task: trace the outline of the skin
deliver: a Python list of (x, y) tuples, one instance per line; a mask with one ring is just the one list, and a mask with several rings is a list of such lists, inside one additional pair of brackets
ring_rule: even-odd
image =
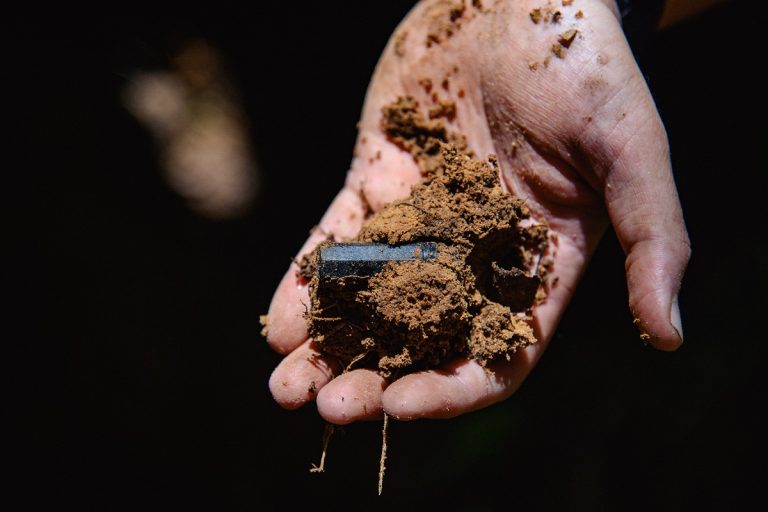
[[(676, 350), (683, 341), (677, 294), (691, 250), (671, 170), (666, 133), (650, 94), (623, 35), (613, 1), (575, 0), (570, 7), (551, 2), (564, 14), (558, 24), (533, 23), (528, 12), (547, 3), (543, 0), (485, 1), (484, 13), (468, 7), (459, 30), (440, 44), (425, 45), (427, 33), (446, 2), (432, 0), (419, 3), (397, 29), (379, 63), (367, 93), (355, 154), (346, 183), (298, 255), (306, 254), (330, 232), (340, 241), (354, 236), (362, 224), (365, 200), (375, 212), (388, 202), (405, 196), (421, 176), (412, 158), (385, 139), (379, 127), (381, 108), (402, 95), (413, 95), (426, 110), (432, 103), (419, 79), (430, 78), (439, 97), (457, 102), (457, 117), (448, 127), (466, 135), (476, 156), (499, 155), (503, 186), (525, 200), (537, 219), (547, 221), (558, 240), (554, 256), (554, 277), (558, 278), (546, 301), (534, 311), (533, 328), (540, 342), (517, 354), (511, 362), (494, 363), (492, 376), (472, 360), (458, 359), (434, 370), (410, 374), (388, 385), (375, 371), (360, 369), (342, 374), (334, 363), (319, 356), (307, 334), (303, 304), (309, 304), (307, 288), (298, 282), (293, 264), (277, 289), (270, 308), (268, 344), (285, 357), (270, 377), (270, 389), (278, 404), (291, 410), (316, 399), (320, 416), (335, 424), (382, 418), (383, 411), (397, 419), (448, 418), (476, 410), (509, 397), (521, 385), (546, 348), (588, 262), (606, 228), (611, 224), (625, 250), (629, 305), (644, 338), (659, 350)], [(572, 27), (580, 31), (561, 59), (552, 54), (551, 48), (561, 34)], [(448, 91), (440, 84), (448, 76)]]

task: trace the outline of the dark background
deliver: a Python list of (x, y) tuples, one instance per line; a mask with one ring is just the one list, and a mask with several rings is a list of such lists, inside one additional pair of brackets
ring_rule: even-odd
[[(574, 509), (731, 509), (763, 494), (765, 379), (766, 338), (761, 324), (768, 281), (765, 259), (766, 126), (763, 72), (765, 7), (736, 1), (656, 36), (642, 62), (669, 133), (676, 176), (693, 246), (693, 256), (680, 296), (687, 343), (675, 354), (657, 352), (640, 344), (626, 307), (623, 256), (612, 234), (603, 241), (547, 354), (521, 390), (505, 403), (448, 422), (391, 423), (389, 467), (383, 497), (375, 498), (381, 424), (354, 424), (332, 439), (326, 475), (309, 475), (310, 463), (318, 461), (323, 424), (312, 405), (295, 412), (282, 411), (271, 399), (266, 380), (279, 359), (259, 335), (258, 321), (290, 259), (343, 181), (367, 82), (389, 35), (412, 2), (391, 2), (232, 7), (214, 3), (205, 9), (110, 6), (110, 13), (62, 8), (31, 9), (12, 19), (11, 106), (23, 110), (8, 139), (25, 158), (7, 171), (23, 178), (24, 186), (6, 190), (24, 264), (7, 270), (22, 286), (11, 312), (24, 328), (6, 341), (12, 435), (8, 438), (12, 496), (31, 509), (43, 502), (80, 510), (178, 509), (195, 506), (226, 510), (325, 508)], [(131, 68), (161, 66), (174, 45), (188, 37), (205, 37), (221, 50), (242, 97), (265, 181), (259, 203), (240, 221), (213, 222), (192, 214), (161, 178), (151, 138), (120, 105), (119, 93)]]

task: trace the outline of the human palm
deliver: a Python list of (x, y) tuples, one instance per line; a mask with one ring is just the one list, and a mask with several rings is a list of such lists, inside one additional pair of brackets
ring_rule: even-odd
[(493, 363), (491, 374), (473, 360), (457, 359), (436, 369), (410, 374), (389, 384), (373, 370), (359, 369), (342, 374), (332, 360), (319, 354), (308, 336), (303, 314), (309, 301), (306, 285), (297, 278), (295, 263), (279, 285), (269, 311), (268, 344), (286, 356), (270, 378), (270, 388), (278, 404), (294, 409), (316, 398), (319, 413), (328, 421), (340, 424), (381, 417), (383, 412), (400, 419), (451, 417), (495, 403), (514, 393), (543, 353), (605, 228), (611, 222), (627, 255), (626, 266), (630, 305), (643, 338), (661, 350), (677, 349), (683, 338), (676, 296), (690, 250), (671, 171), (665, 132), (648, 90), (621, 31), (613, 2), (605, 0), (544, 1), (521, 0), (458, 8), (463, 2), (431, 0), (418, 4), (396, 31), (376, 69), (364, 106), (355, 153), (346, 183), (298, 255), (306, 254), (331, 233), (338, 241), (352, 238), (360, 228), (368, 207), (375, 212), (391, 201), (402, 198), (421, 177), (412, 156), (390, 142), (380, 128), (381, 108), (402, 96), (413, 96), (425, 111), (443, 101), (456, 104), (455, 118), (447, 122), (449, 130), (466, 135), (470, 149), (480, 158), (497, 154), (504, 187), (527, 202), (535, 219), (547, 222), (553, 235), (553, 272), (547, 300), (533, 310), (533, 328), (540, 342), (527, 348), (508, 361)]

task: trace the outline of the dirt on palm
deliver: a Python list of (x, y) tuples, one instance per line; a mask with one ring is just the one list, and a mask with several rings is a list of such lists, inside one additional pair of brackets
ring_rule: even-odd
[(374, 368), (389, 380), (417, 370), (434, 367), (457, 356), (471, 357), (483, 365), (500, 358), (508, 358), (518, 350), (537, 341), (528, 323), (533, 306), (544, 298), (540, 260), (549, 240), (546, 225), (533, 223), (525, 203), (502, 190), (496, 158), (480, 161), (467, 149), (466, 138), (449, 132), (442, 120), (425, 118), (414, 98), (403, 97), (383, 109), (381, 128), (390, 141), (411, 154), (422, 170), (423, 180), (414, 186), (409, 197), (390, 204), (369, 218), (352, 242), (396, 245), (431, 241), (437, 249), (435, 258), (387, 262), (380, 270), (370, 275), (322, 276), (318, 270), (322, 249), (333, 242), (325, 242), (302, 260), (300, 274), (309, 281), (311, 304), (306, 315), (310, 335), (323, 353), (337, 357), (347, 366)]

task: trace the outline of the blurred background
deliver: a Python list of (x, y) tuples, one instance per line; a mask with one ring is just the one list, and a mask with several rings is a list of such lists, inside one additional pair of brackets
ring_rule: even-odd
[(760, 325), (767, 287), (765, 211), (766, 157), (765, 85), (762, 79), (764, 3), (733, 1), (664, 31), (652, 39), (641, 61), (669, 133), (674, 167), (694, 251), (680, 297), (687, 343), (675, 354), (657, 352), (641, 344), (627, 308), (622, 253), (613, 235), (604, 239), (546, 355), (520, 391), (502, 404), (447, 422), (390, 423), (388, 470), (383, 497), (376, 498), (381, 424), (350, 425), (332, 439), (325, 474), (309, 474), (310, 465), (319, 460), (323, 425), (312, 405), (290, 413), (272, 403), (266, 379), (279, 360), (260, 337), (258, 321), (288, 263), (345, 179), (367, 82), (390, 33), (412, 5), (409, 0), (371, 3), (255, 3), (243, 8), (211, 3), (208, 7), (113, 5), (107, 10), (78, 10), (69, 5), (28, 10), (11, 17), (8, 108), (22, 111), (7, 140), (24, 158), (6, 171), (24, 183), (6, 190), (23, 265), (10, 267), (9, 280), (21, 282), (10, 316), (24, 328), (6, 341), (12, 435), (7, 439), (12, 491), (29, 510), (43, 503), (81, 510), (149, 510), (202, 506), (219, 510), (276, 510), (301, 506), (476, 510), (527, 509), (732, 509), (764, 494), (765, 427), (759, 418), (765, 406), (765, 328)]

